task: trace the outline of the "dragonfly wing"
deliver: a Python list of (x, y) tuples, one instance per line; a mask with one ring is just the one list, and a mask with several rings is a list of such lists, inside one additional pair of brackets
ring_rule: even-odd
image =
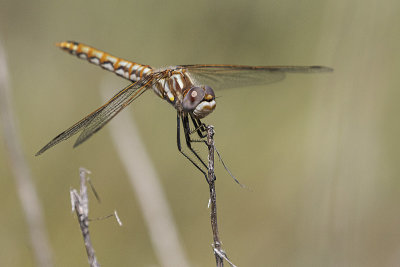
[(333, 70), (331, 68), (320, 66), (254, 66), (232, 65), (212, 65), (181, 65), (180, 67), (186, 68), (196, 82), (202, 85), (208, 85), (215, 89), (222, 89), (242, 87), (248, 86), (268, 84), (279, 81), (284, 79), (287, 73), (305, 73), (328, 72)]
[(74, 135), (83, 129), (83, 131), (74, 145), (75, 147), (83, 142), (99, 130), (110, 120), (115, 116), (124, 108), (144, 92), (149, 86), (151, 79), (147, 79), (130, 84), (115, 95), (105, 104), (66, 130), (57, 136), (35, 154), (37, 156), (41, 154), (58, 143), (67, 139)]
[(143, 85), (133, 86), (137, 88), (134, 89), (130, 88), (129, 93), (127, 92), (116, 98), (111, 99), (112, 103), (106, 104), (106, 106), (95, 115), (85, 127), (82, 132), (79, 136), (74, 145), (74, 147), (78, 146), (89, 138), (103, 127), (123, 109), (127, 106), (149, 88), (147, 85), (141, 86)]

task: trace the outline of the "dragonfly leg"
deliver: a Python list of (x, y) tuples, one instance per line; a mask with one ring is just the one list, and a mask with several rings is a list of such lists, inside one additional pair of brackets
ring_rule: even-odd
[(199, 120), (201, 119), (194, 118), (191, 114), (190, 117), (192, 121), (195, 128), (192, 132), (196, 131), (199, 137), (201, 138), (205, 138), (207, 135), (207, 129), (206, 124), (203, 123)]
[(191, 147), (192, 142), (195, 142), (195, 140), (192, 140), (190, 137), (191, 130), (190, 129), (189, 120), (187, 115), (184, 115), (180, 118), (182, 118), (183, 127), (186, 141), (187, 146), (196, 157), (202, 164), (206, 169), (207, 167), (207, 165), (205, 163), (195, 150)]
[(204, 123), (200, 121), (200, 119), (195, 118), (192, 116), (190, 116), (192, 121), (195, 128), (191, 133), (196, 132), (200, 138), (200, 140), (190, 140), (193, 142), (204, 143), (207, 147), (207, 142), (205, 139), (207, 136), (207, 125)]
[[(207, 147), (207, 141), (203, 139), (206, 137), (207, 137), (207, 125), (204, 123), (200, 121), (200, 119), (195, 118), (192, 116), (190, 116), (192, 121), (195, 128), (194, 130), (189, 133), (192, 133), (197, 132), (198, 136), (202, 139), (200, 140), (191, 140), (191, 142), (200, 142), (206, 144)], [(215, 147), (215, 151), (216, 151), (220, 161), (221, 161), (225, 169), (228, 173), (234, 180), (237, 183), (242, 187), (244, 187), (237, 179), (228, 168), (224, 162), (220, 154), (216, 148)]]
[[(205, 171), (191, 158), (182, 150), (180, 135), (180, 123), (181, 117), (178, 111), (177, 120), (177, 145), (179, 152), (181, 152), (198, 170), (202, 172), (205, 177), (207, 182), (208, 182), (207, 175), (206, 171)], [(186, 143), (189, 148), (195, 156), (199, 159), (203, 166), (204, 165), (207, 169), (207, 167), (204, 162), (199, 156), (192, 148), (190, 143), (191, 143), (189, 135), (189, 131), (184, 128), (189, 126), (188, 124), (187, 115), (185, 120), (183, 115), (182, 117), (182, 121), (185, 135)]]

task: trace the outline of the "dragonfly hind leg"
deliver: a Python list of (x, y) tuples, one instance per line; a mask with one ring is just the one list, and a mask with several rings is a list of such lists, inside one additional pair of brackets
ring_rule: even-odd
[[(198, 170), (202, 172), (208, 182), (207, 175), (207, 166), (205, 163), (198, 154), (192, 147), (191, 145), (192, 141), (190, 137), (190, 132), (188, 116), (185, 114), (180, 115), (178, 111), (177, 120), (177, 142), (178, 150), (195, 166)], [(203, 166), (206, 170), (205, 170), (188, 155), (182, 150), (180, 135), (180, 123), (182, 119), (183, 128), (187, 147), (188, 147), (191, 152), (198, 160)]]

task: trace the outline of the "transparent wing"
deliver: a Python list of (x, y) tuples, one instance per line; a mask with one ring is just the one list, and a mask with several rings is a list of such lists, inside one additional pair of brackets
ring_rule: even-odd
[(74, 135), (83, 129), (83, 131), (78, 138), (74, 146), (75, 147), (85, 141), (104, 126), (109, 121), (119, 113), (124, 108), (128, 105), (145, 91), (153, 81), (151, 77), (131, 84), (123, 89), (115, 95), (105, 104), (78, 122), (57, 136), (35, 154), (37, 156), (41, 154), (58, 143), (67, 139)]
[(219, 89), (234, 88), (248, 86), (267, 84), (279, 81), (285, 78), (286, 73), (308, 73), (329, 72), (334, 70), (330, 68), (322, 66), (255, 66), (233, 65), (218, 65), (212, 64), (202, 65), (180, 65), (180, 67), (185, 68), (191, 75), (198, 84), (211, 86), (214, 89)]

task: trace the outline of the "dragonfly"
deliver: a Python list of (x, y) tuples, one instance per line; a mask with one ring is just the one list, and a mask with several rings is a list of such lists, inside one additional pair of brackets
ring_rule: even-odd
[[(35, 154), (40, 155), (50, 148), (80, 132), (74, 146), (75, 147), (81, 144), (101, 129), (122, 110), (145, 92), (151, 90), (162, 99), (172, 105), (177, 110), (177, 145), (179, 152), (207, 177), (207, 166), (204, 161), (192, 147), (192, 143), (196, 141), (192, 136), (196, 134), (201, 141), (206, 137), (207, 125), (201, 121), (205, 117), (214, 111), (216, 107), (216, 99), (214, 90), (269, 84), (278, 81), (283, 80), (288, 73), (313, 73), (330, 72), (334, 69), (323, 66), (256, 66), (212, 64), (177, 65), (158, 69), (145, 65), (119, 58), (87, 45), (72, 41), (67, 41), (55, 44), (69, 53), (112, 72), (130, 81), (129, 85), (122, 89), (103, 105), (55, 137)], [(183, 150), (181, 142), (181, 128), (183, 129), (186, 145), (191, 154)]]

